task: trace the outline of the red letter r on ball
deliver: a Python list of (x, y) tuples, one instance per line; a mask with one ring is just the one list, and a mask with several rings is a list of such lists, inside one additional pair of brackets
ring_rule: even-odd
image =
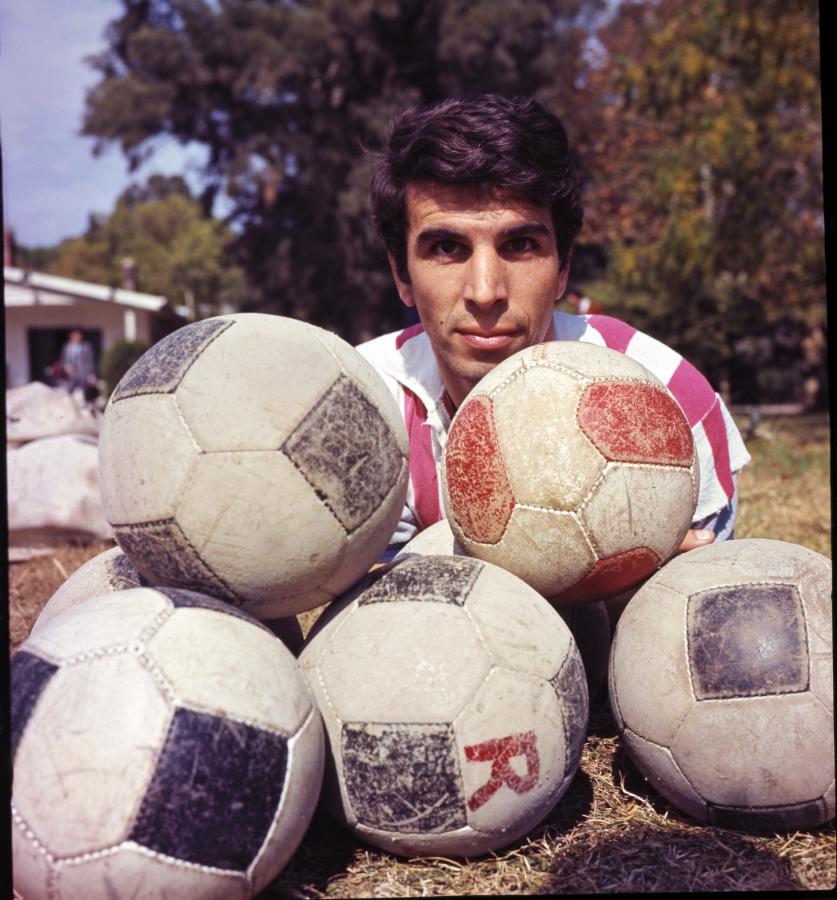
[[(474, 792), (468, 801), (469, 810), (474, 811), (483, 805), (504, 784), (520, 795), (534, 788), (539, 776), (539, 758), (536, 746), (536, 732), (530, 731), (465, 747), (465, 756), (468, 761), (492, 761), (491, 774), (488, 781)], [(515, 756), (525, 756), (527, 771), (525, 775), (521, 776), (514, 772), (508, 762)]]

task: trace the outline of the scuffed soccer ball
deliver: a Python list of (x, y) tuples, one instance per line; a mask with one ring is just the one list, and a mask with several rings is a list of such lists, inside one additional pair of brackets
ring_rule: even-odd
[(324, 795), (335, 814), (360, 837), (381, 848), (401, 855), (477, 855), (510, 844), (539, 823), (562, 797), (575, 774), (586, 734), (588, 699), (584, 671), (578, 651), (563, 620), (538, 594), (510, 573), (472, 558), (448, 556), (413, 556), (371, 575), (328, 609), (314, 627), (299, 658), (323, 716), (330, 746)]
[(831, 562), (808, 548), (776, 540), (740, 539), (702, 547), (675, 558), (651, 578), (630, 600), (618, 623), (613, 641), (610, 671), (610, 703), (627, 752), (649, 783), (676, 807), (695, 818), (716, 825), (757, 831), (812, 828), (835, 815)]
[(26, 898), (48, 897), (59, 900), (146, 896), (199, 899), (253, 896), (280, 872), (298, 845), (314, 811), (322, 778), (324, 754), (322, 723), (306, 683), (289, 651), (260, 623), (223, 602), (188, 590), (139, 588), (91, 599), (60, 612), (22, 645), (11, 661), (13, 867), (15, 888)]
[(407, 489), (407, 438), (397, 406), (371, 365), (343, 340), (318, 327), (282, 317), (259, 314), (239, 314), (209, 319), (183, 327), (150, 348), (121, 379), (105, 410), (99, 445), (99, 480), (103, 506), (121, 549), (149, 582), (194, 589), (238, 605), (262, 620), (287, 616), (326, 603), (353, 584), (384, 550), (400, 516)]
[(559, 603), (602, 600), (641, 581), (663, 564), (679, 546), (689, 528), (697, 502), (700, 475), (692, 434), (684, 413), (661, 382), (637, 362), (616, 351), (586, 343), (557, 341), (526, 348), (500, 363), (474, 387), (452, 420), (443, 459), (443, 500), (455, 539), (467, 554), (500, 565), (524, 579), (550, 601)]

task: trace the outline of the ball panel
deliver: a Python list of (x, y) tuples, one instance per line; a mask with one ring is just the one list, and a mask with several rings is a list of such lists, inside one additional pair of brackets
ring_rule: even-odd
[[(311, 488), (289, 460), (279, 451), (259, 452), (249, 453), (220, 453), (203, 456), (196, 467), (189, 488), (178, 509), (177, 520), (210, 570), (224, 573), (228, 595), (207, 589), (203, 592), (227, 599), (230, 593), (240, 603), (245, 599), (259, 617), (282, 615), (301, 610), (287, 610), (283, 604), (285, 594), (296, 596), (315, 590), (329, 577), (346, 545), (345, 531), (330, 510), (322, 502), (312, 502)], [(211, 497), (213, 514), (208, 514), (206, 497)], [(262, 525), (257, 530), (251, 526), (255, 520)]]
[(667, 800), (682, 811), (703, 823), (709, 819), (707, 805), (691, 785), (678, 766), (669, 749), (644, 739), (629, 728), (625, 728), (622, 737), (626, 751), (649, 784)]
[(735, 700), (705, 700), (694, 705), (669, 746), (685, 775), (707, 801), (718, 805), (744, 808), (792, 804), (814, 800), (822, 796), (834, 777), (834, 735), (832, 718), (812, 696), (803, 694), (786, 694), (767, 697), (751, 697)]
[(54, 877), (46, 850), (20, 816), (12, 803), (11, 830), (12, 867), (14, 888), (24, 898), (49, 897)]
[[(15, 804), (34, 832), (56, 857), (69, 856), (104, 849), (124, 839), (132, 823), (138, 798), (142, 796), (154, 770), (157, 749), (162, 742), (170, 716), (170, 706), (151, 675), (134, 654), (96, 657), (57, 672), (44, 690), (18, 746), (13, 788)], [(60, 736), (60, 751), (56, 750), (56, 736)]]
[[(461, 608), (448, 603), (403, 601), (394, 603), (375, 603), (348, 610), (347, 622), (331, 634), (327, 649), (322, 651), (317, 668), (336, 715), (347, 721), (415, 722), (436, 723), (451, 721), (475, 691), (490, 669), (491, 660), (475, 629)], [(376, 671), (389, 673), (385, 679), (369, 677), (369, 660), (374, 660)]]
[(10, 710), (11, 731), (10, 740), (10, 757), (13, 765), (17, 747), (39, 698), (52, 678), (58, 670), (57, 666), (21, 648), (12, 659), (10, 665), (10, 679), (11, 683)]
[(386, 851), (403, 857), (464, 856), (479, 856), (506, 843), (502, 835), (493, 836), (480, 833), (469, 826), (436, 834), (432, 833), (396, 834), (358, 824), (352, 828), (357, 835), (369, 843)]
[(747, 584), (702, 592), (689, 597), (687, 618), (689, 659), (694, 692), (697, 700), (796, 692), (807, 690), (809, 682), (809, 658), (805, 630), (805, 617), (797, 590), (793, 585), (769, 584)]
[(317, 494), (332, 510), (347, 532), (352, 532), (373, 514), (402, 475), (404, 456), (392, 431), (375, 406), (345, 375), (341, 375), (302, 420), (282, 445), (282, 450), (299, 470)]
[(584, 742), (586, 738), (589, 718), (589, 694), (587, 688), (587, 679), (581, 657), (576, 647), (571, 646), (567, 655), (560, 668), (549, 681), (561, 702), (566, 751), (566, 768), (569, 773), (578, 767)]
[(661, 382), (641, 364), (619, 351), (597, 345), (575, 341), (552, 341), (535, 346), (522, 351), (531, 365), (547, 365), (559, 367), (565, 371), (576, 373), (580, 379), (587, 381), (602, 378), (634, 379), (662, 387)]
[[(510, 561), (514, 560), (514, 573), (547, 599), (555, 598), (579, 580), (594, 563), (596, 558), (575, 515), (571, 513), (515, 506), (506, 534), (500, 543), (492, 545), (476, 543), (457, 533), (455, 523), (453, 530), (466, 552), (488, 562), (507, 568)], [(544, 566), (543, 559), (561, 559), (561, 566)]]
[(197, 864), (244, 872), (256, 857), (273, 821), (286, 776), (287, 750), (284, 737), (230, 719), (177, 708), (130, 835), (131, 840), (156, 852)]
[[(619, 718), (636, 734), (658, 745), (669, 746), (672, 737), (694, 703), (689, 676), (688, 659), (683, 640), (686, 627), (687, 598), (651, 578), (632, 598), (619, 619), (613, 639), (611, 658), (611, 705), (618, 704)], [(648, 635), (654, 635), (653, 641), (648, 640)]]
[[(307, 686), (299, 675), (294, 657), (267, 629), (210, 609), (181, 608), (177, 610), (148, 642), (146, 650), (170, 684), (179, 704), (208, 712), (215, 712), (288, 737), (297, 731), (309, 714), (312, 706)], [(229, 661), (244, 654), (248, 656), (248, 665), (231, 677)], [(201, 653), (195, 653), (195, 633), (200, 633)], [(265, 688), (278, 683), (284, 688), (280, 691)]]
[(427, 556), (432, 555), (451, 555), (460, 556), (465, 555), (463, 550), (454, 537), (448, 519), (441, 520), (419, 532), (412, 540), (406, 543), (393, 559), (399, 559), (411, 555)]
[[(531, 367), (520, 373), (494, 396), (493, 413), (497, 435), (513, 496), (518, 504), (570, 511), (577, 508), (605, 467), (605, 460), (599, 451), (589, 443), (578, 429), (573, 414), (580, 393), (581, 383), (571, 375), (545, 367)], [(551, 412), (548, 423), (543, 422), (546, 410)]]
[(342, 725), (340, 753), (343, 759), (343, 774), (347, 796), (359, 823), (388, 832), (445, 832), (465, 825), (464, 797), (453, 730), (451, 724), (346, 722)]
[(833, 651), (832, 586), (833, 579), (831, 563), (827, 558), (818, 554), (811, 559), (808, 574), (797, 584), (806, 612), (807, 637), (810, 651), (812, 655), (823, 653), (831, 658)]
[[(191, 470), (200, 452), (183, 422), (173, 395), (155, 395), (134, 398), (119, 404), (109, 404), (103, 417), (98, 447), (98, 475), (102, 506), (109, 523), (113, 526), (168, 519), (173, 516)], [(162, 460), (165, 460), (165, 477), (160, 477)]]
[(833, 715), (833, 690), (834, 684), (833, 655), (830, 653), (812, 658), (811, 692), (823, 705)]
[(238, 597), (234, 591), (210, 566), (191, 542), (175, 519), (122, 526), (114, 529), (116, 539), (124, 552), (144, 573), (147, 580), (160, 584), (170, 584), (222, 598), (230, 602), (238, 602)]
[(825, 822), (834, 815), (829, 816), (824, 800), (817, 800), (806, 803), (747, 809), (729, 808), (709, 804), (709, 820), (711, 824), (725, 828), (740, 829), (752, 832), (765, 831), (773, 832), (780, 831), (793, 831), (814, 828)]
[(358, 599), (358, 606), (387, 602), (447, 603), (459, 606), (464, 606), (485, 566), (481, 561), (464, 557), (431, 557), (404, 560), (388, 569), (379, 578), (374, 578)]
[(312, 408), (340, 375), (340, 370), (333, 358), (314, 336), (313, 326), (278, 316), (252, 313), (235, 315), (233, 327), (199, 356), (176, 391), (177, 401), (197, 442), (204, 451), (273, 450), (278, 448), (297, 424), (303, 412)]
[(575, 584), (567, 590), (561, 593), (558, 599), (564, 603), (593, 603), (620, 593), (643, 580), (660, 565), (660, 557), (647, 547), (637, 547), (597, 561), (589, 571)]
[(648, 384), (631, 382), (588, 384), (580, 396), (576, 416), (578, 425), (591, 442), (607, 460), (660, 465), (690, 467), (694, 456), (694, 444), (691, 430), (684, 414), (674, 399), (664, 390)]
[(153, 345), (128, 371), (118, 384), (111, 399), (111, 404), (142, 394), (163, 394), (173, 392), (189, 368), (209, 345), (234, 324), (233, 319), (213, 318), (184, 326)]
[(318, 712), (313, 708), (311, 713), (299, 732), (287, 742), (288, 770), (280, 803), (265, 842), (249, 872), (253, 886), (253, 892), (257, 893), (264, 887), (283, 869), (298, 847), (312, 818), (318, 802), (323, 778), (325, 750), (322, 721)]
[[(498, 441), (493, 418), (493, 405), (490, 397), (476, 396), (464, 403), (455, 416), (449, 432), (443, 458), (443, 499), (448, 516), (469, 539), (492, 545), (500, 540), (509, 521), (515, 502)], [(454, 528), (454, 535), (461, 541), (460, 536)]]
[(572, 640), (569, 630), (553, 608), (536, 592), (520, 579), (508, 572), (490, 564), (483, 564), (484, 571), (467, 598), (466, 610), (496, 663), (548, 679), (553, 676), (571, 652)]
[(117, 886), (130, 887), (132, 898), (168, 898), (187, 897), (191, 900), (243, 900), (251, 896), (246, 879), (240, 874), (187, 864), (157, 855), (133, 844), (127, 843), (113, 850), (85, 859), (62, 862), (58, 867), (56, 882), (57, 896), (64, 898), (84, 898), (88, 900), (112, 900), (119, 895)]
[(231, 604), (211, 596), (186, 589), (159, 587), (153, 588), (159, 593), (167, 597), (174, 609), (202, 609), (211, 610), (227, 616), (231, 616), (263, 630), (268, 631), (266, 624), (261, 623)]
[(485, 833), (504, 833), (505, 843), (513, 841), (546, 815), (566, 788), (574, 771), (570, 765), (563, 712), (552, 685), (540, 678), (496, 667), (454, 723), (467, 808), (468, 824)]
[(603, 477), (593, 489), (581, 512), (581, 519), (600, 557), (609, 557), (637, 547), (649, 548), (662, 560), (667, 560), (680, 544), (689, 528), (695, 508), (692, 473), (687, 469), (651, 467), (617, 464), (609, 465)]

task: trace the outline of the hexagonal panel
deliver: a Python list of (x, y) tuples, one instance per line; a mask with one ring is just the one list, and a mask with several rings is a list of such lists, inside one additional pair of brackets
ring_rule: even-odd
[(397, 723), (442, 723), (452, 721), (487, 675), (491, 660), (468, 617), (460, 607), (444, 603), (394, 602), (372, 604), (356, 608), (330, 637), (327, 648), (322, 651), (317, 668), (319, 677), (337, 716), (345, 721)]
[(261, 314), (240, 314), (230, 318), (235, 325), (204, 349), (186, 374), (176, 392), (177, 401), (201, 448), (206, 451), (265, 450), (278, 448), (298, 423), (311, 409), (341, 374), (333, 356), (312, 333), (312, 326), (284, 317)]
[(498, 566), (484, 563), (484, 568), (467, 600), (466, 608), (496, 662), (501, 665), (548, 679), (552, 677), (565, 660), (573, 645), (571, 634), (563, 620), (544, 598), (522, 580)]
[(49, 897), (49, 886), (51, 879), (50, 862), (36, 836), (12, 804), (11, 830), (12, 866), (15, 888), (22, 897)]
[(171, 708), (156, 682), (133, 653), (97, 658), (59, 671), (47, 685), (19, 743), (14, 776), (13, 800), (33, 830), (57, 857), (101, 850), (125, 838), (131, 825), (138, 798), (142, 796), (154, 770), (157, 753), (167, 729)]
[(546, 367), (532, 367), (523, 371), (494, 395), (494, 414), (498, 439), (513, 495), (518, 504), (568, 511), (576, 509), (604, 469), (605, 461), (600, 452), (590, 444), (578, 427), (574, 414), (582, 385), (574, 376)]
[(99, 440), (98, 459), (99, 484), (103, 508), (109, 522), (114, 525), (155, 521), (172, 517), (190, 471), (200, 451), (182, 420), (173, 394), (132, 397), (118, 404), (109, 404), (103, 418)]
[(160, 668), (174, 691), (179, 704), (201, 710), (214, 711), (288, 735), (295, 733), (311, 710), (312, 703), (307, 686), (301, 679), (293, 655), (266, 629), (218, 610), (184, 607), (176, 610), (147, 644), (147, 653)]
[(609, 464), (604, 476), (594, 489), (581, 512), (581, 518), (600, 557), (608, 557), (636, 547), (647, 547), (664, 560), (678, 547), (692, 520), (694, 505), (692, 476), (688, 469), (620, 464)]
[(601, 378), (624, 379), (631, 378), (662, 386), (660, 381), (649, 371), (637, 361), (616, 350), (591, 343), (570, 340), (547, 342), (525, 350), (532, 364), (559, 366), (586, 380)]
[(674, 758), (695, 789), (709, 802), (726, 806), (753, 807), (799, 803), (821, 797), (834, 778), (834, 734), (832, 717), (810, 694), (788, 694), (769, 697), (752, 697), (735, 700), (708, 700), (694, 705), (670, 745)]

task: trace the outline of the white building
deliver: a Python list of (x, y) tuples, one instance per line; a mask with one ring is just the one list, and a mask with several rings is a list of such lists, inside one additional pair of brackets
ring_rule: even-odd
[(117, 339), (136, 340), (152, 343), (186, 322), (165, 309), (166, 297), (34, 272), (11, 266), (4, 266), (5, 330), (5, 366), (6, 388), (14, 387), (36, 380), (44, 380), (46, 371), (57, 358), (72, 328), (79, 328), (92, 347), (98, 365), (103, 354)]

